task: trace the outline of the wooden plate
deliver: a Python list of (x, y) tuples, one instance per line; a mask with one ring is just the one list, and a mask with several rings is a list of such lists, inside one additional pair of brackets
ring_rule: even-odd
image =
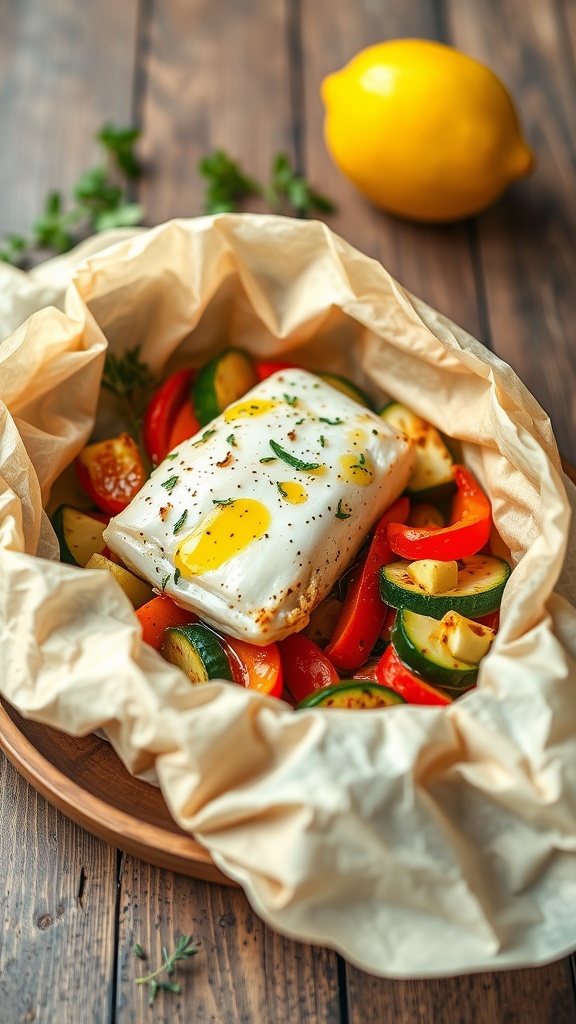
[(229, 885), (236, 885), (216, 867), (208, 852), (174, 822), (158, 788), (131, 777), (108, 743), (94, 736), (75, 738), (43, 725), (24, 719), (6, 702), (0, 701), (0, 747), (19, 772), (52, 804), (84, 828), (117, 848), (163, 868), (201, 879)]
[[(209, 854), (174, 822), (158, 789), (135, 779), (129, 774), (109, 744), (93, 736), (76, 738), (23, 718), (6, 702), (0, 701), (0, 747), (19, 772), (51, 803), (80, 825), (110, 844), (163, 868), (205, 880), (235, 886), (214, 864)], [(563, 470), (576, 484), (576, 471), (564, 461)]]

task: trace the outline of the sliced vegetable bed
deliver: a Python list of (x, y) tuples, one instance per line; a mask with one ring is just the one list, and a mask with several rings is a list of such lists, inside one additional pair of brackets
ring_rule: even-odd
[[(481, 659), (488, 653), (498, 625), (498, 610), (511, 569), (507, 562), (486, 550), (491, 526), (490, 503), (467, 467), (454, 461), (452, 441), (398, 401), (387, 404), (379, 414), (392, 428), (409, 436), (416, 448), (416, 459), (405, 494), (379, 519), (352, 567), (347, 567), (335, 589), (314, 609), (308, 629), (266, 646), (257, 646), (216, 631), (163, 593), (164, 581), (154, 591), (106, 548), (102, 535), (109, 516), (122, 510), (145, 482), (147, 458), (155, 465), (167, 459), (168, 483), (178, 479), (172, 468), (178, 445), (209, 426), (211, 420), (262, 380), (293, 365), (279, 361), (254, 363), (248, 352), (231, 347), (199, 368), (177, 370), (148, 395), (147, 406), (131, 410), (131, 432), (85, 446), (76, 463), (78, 477), (96, 511), (85, 511), (61, 504), (52, 517), (62, 561), (90, 569), (104, 569), (112, 573), (136, 608), (143, 640), (180, 668), (194, 686), (217, 679), (282, 699), (299, 709), (378, 709), (406, 703), (445, 706), (475, 684)], [(297, 475), (318, 470), (320, 465), (271, 439), (269, 460), (279, 460)], [(317, 372), (327, 383), (369, 409), (374, 409), (373, 399), (352, 381), (324, 369)], [(131, 367), (146, 371), (133, 350), (128, 354)], [(124, 380), (121, 402), (130, 403), (130, 390)], [(232, 430), (228, 441), (233, 452), (236, 440)]]

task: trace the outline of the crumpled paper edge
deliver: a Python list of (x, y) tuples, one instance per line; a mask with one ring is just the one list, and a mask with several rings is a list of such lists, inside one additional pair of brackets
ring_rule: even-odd
[[(313, 934), (314, 930), (311, 926), (310, 921), (305, 922), (302, 927), (302, 923), (297, 921), (297, 913), (296, 916), (296, 931), (291, 932), (291, 917), (289, 911), (287, 914), (285, 905), (280, 906), (280, 908), (274, 906), (274, 885), (272, 885), (272, 893), (266, 890), (266, 902), (260, 902), (261, 896), (254, 884), (254, 880), (250, 873), (247, 879), (243, 880), (238, 875), (238, 868), (229, 853), (227, 860), (227, 854), (221, 852), (221, 843), (218, 851), (218, 832), (217, 830), (205, 835), (206, 843), (210, 849), (216, 861), (243, 884), (245, 884), (249, 897), (262, 915), (264, 919), (275, 925), (279, 930), (303, 939), (310, 941), (317, 941), (335, 946), (341, 950), (352, 962), (365, 969), (373, 970), (377, 973), (383, 973), (391, 977), (410, 977), (414, 976), (414, 948), (411, 949), (412, 956), (408, 955), (408, 963), (407, 972), (395, 970), (393, 966), (382, 971), (381, 956), (377, 965), (371, 966), (369, 961), (364, 956), (358, 957), (358, 947), (363, 943), (357, 941), (356, 948), (349, 949), (335, 941), (333, 936), (335, 932), (330, 930), (330, 925), (334, 925), (334, 921), (327, 923), (323, 922), (324, 928), (320, 930), (318, 935)], [(566, 643), (570, 639), (574, 639), (570, 629), (572, 611), (568, 611), (566, 606), (558, 599), (554, 598), (549, 602), (548, 609), (552, 616), (553, 623), (558, 635), (564, 636)], [(495, 966), (506, 966), (514, 961), (506, 958), (506, 953), (500, 950), (492, 957), (490, 962), (481, 964), (476, 966), (465, 963), (460, 968), (452, 961), (449, 969), (446, 973), (455, 973), (459, 970), (481, 970), (487, 967), (492, 968)], [(157, 765), (161, 782), (163, 777), (166, 786), (170, 788), (173, 781), (174, 772), (177, 776), (178, 766), (174, 766), (174, 758), (170, 759), (169, 754), (164, 761), (164, 755), (157, 756)], [(470, 702), (480, 694), (476, 693), (467, 696), (459, 702), (457, 708), (450, 711), (459, 712), (455, 717), (459, 719), (463, 717), (465, 725), (464, 707), (467, 709), (469, 715)], [(257, 716), (265, 722), (266, 727), (265, 732), (269, 732), (272, 726), (272, 736), (275, 730), (273, 723), (278, 719), (278, 715), (273, 714), (270, 722), (267, 715), (262, 714)], [(513, 619), (509, 618), (511, 626), (508, 631), (509, 641), (511, 644), (520, 643), (522, 648), (522, 636), (515, 636), (515, 629), (513, 629)], [(481, 728), (476, 737), (478, 745), (475, 753), (478, 758), (478, 753), (483, 751), (482, 740), (486, 741)], [(462, 935), (453, 937), (462, 945), (462, 962), (464, 962), (466, 957), (471, 955), (469, 948), (465, 950), (465, 944), (461, 944)], [(418, 976), (426, 976), (428, 973), (436, 975), (443, 973), (442, 970), (437, 969), (431, 970), (429, 968), (422, 971), (417, 971)], [(511, 760), (507, 767), (512, 772), (519, 769), (519, 765), (515, 763), (515, 758), (512, 757), (513, 752), (505, 752), (510, 754)], [(497, 946), (500, 941), (500, 937), (496, 935), (486, 935), (485, 938), (488, 942), (492, 941)], [(369, 721), (362, 725), (362, 734), (368, 729), (368, 733), (372, 733), (374, 727)], [(480, 723), (478, 722), (479, 716), (477, 708), (474, 714), (475, 720), (475, 725), (482, 725), (486, 728), (490, 719), (482, 724), (482, 715)], [(547, 623), (543, 620), (535, 625), (535, 629), (541, 629), (544, 634), (547, 630)], [(554, 484), (554, 472), (556, 472), (552, 464), (550, 471), (550, 485)], [(391, 715), (389, 718), (390, 729), (388, 731), (394, 736), (396, 731), (391, 727), (394, 720)], [(441, 316), (438, 322), (447, 325), (446, 330), (450, 333), (451, 327)], [(198, 838), (202, 840), (203, 836), (202, 831), (195, 827), (195, 832)], [(340, 905), (335, 912), (337, 916), (342, 914), (343, 908), (340, 903)], [(418, 711), (417, 716), (411, 715), (413, 719), (420, 717), (420, 710), (411, 709), (411, 713)], [(573, 847), (569, 843), (564, 847), (569, 852), (573, 852)], [(224, 699), (229, 703), (231, 694), (224, 693)], [(456, 778), (456, 787), (461, 788), (461, 778)], [(212, 805), (212, 829), (214, 829), (214, 808)], [(411, 303), (405, 293), (402, 293), (404, 301)], [(561, 952), (555, 952), (550, 955), (548, 954), (547, 958), (552, 958)], [(247, 694), (241, 693), (235, 695), (244, 699)], [(317, 913), (315, 921), (318, 921), (318, 908), (315, 904), (314, 909)], [(220, 695), (219, 693), (215, 700), (216, 706), (220, 701)], [(304, 935), (297, 930), (303, 927), (306, 929)], [(388, 923), (388, 927), (396, 926), (398, 922)], [(562, 952), (571, 947), (572, 943), (570, 945), (562, 947)], [(212, 698), (205, 694), (207, 702), (212, 702)], [(429, 718), (428, 713), (430, 710), (426, 708), (424, 717)], [(202, 825), (202, 820), (198, 821), (198, 814), (195, 819), (198, 824)], [(448, 721), (449, 717), (453, 717), (447, 714), (444, 722)], [(397, 951), (400, 947), (395, 941), (395, 948)], [(503, 808), (507, 807), (504, 799), (502, 802)], [(487, 892), (486, 897), (487, 902), (489, 905), (489, 895)], [(212, 686), (208, 688), (212, 691), (216, 688)], [(308, 911), (310, 911), (310, 901), (308, 901)], [(548, 941), (550, 941), (550, 936), (546, 935)], [(395, 950), (390, 950), (390, 953), (394, 954)], [(435, 712), (434, 717), (440, 718)], [(504, 724), (509, 727), (509, 721)], [(222, 828), (220, 823), (216, 828)], [(322, 898), (327, 895), (324, 891)], [(554, 650), (554, 654), (558, 654), (558, 651)], [(469, 779), (464, 780), (469, 784)], [(337, 249), (338, 243), (334, 243)], [(491, 663), (494, 660), (491, 655)], [(460, 714), (460, 708), (462, 711), (462, 717)], [(278, 742), (278, 734), (275, 741)], [(369, 739), (368, 734), (364, 738)], [(382, 936), (378, 933), (381, 941)], [(304, 723), (302, 722), (302, 728), (304, 728)], [(514, 737), (518, 740), (518, 735)], [(572, 650), (576, 649), (572, 646)], [(306, 718), (310, 718), (309, 714)], [(467, 723), (469, 726), (469, 718)], [(501, 725), (501, 721), (497, 724)], [(455, 951), (451, 948), (451, 952)], [(546, 632), (546, 639), (548, 639)]]

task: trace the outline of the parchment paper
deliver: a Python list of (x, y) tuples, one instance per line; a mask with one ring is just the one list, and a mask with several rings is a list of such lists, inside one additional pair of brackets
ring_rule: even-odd
[[(64, 309), (43, 308), (15, 330), (17, 320), (50, 300), (61, 305), (78, 253), (43, 266), (32, 278), (0, 264), (0, 335), (10, 334), (0, 346), (0, 689), (22, 714), (80, 736), (102, 726), (129, 770), (159, 784), (176, 821), (206, 845), (219, 867), (241, 883), (254, 907), (269, 925), (293, 937), (332, 946), (364, 970), (391, 977), (429, 976), (544, 962), (576, 946), (576, 610), (574, 539), (559, 580), (569, 538), (570, 507), (548, 418), (508, 367), (455, 325), (404, 291), (381, 266), (353, 249), (321, 224), (267, 216), (229, 215), (168, 224), (121, 242), (81, 263), (65, 296)], [(398, 706), (379, 712), (293, 712), (281, 703), (220, 682), (192, 687), (181, 673), (144, 644), (130, 604), (111, 577), (57, 563), (57, 543), (41, 505), (49, 503), (52, 485), (92, 433), (106, 340), (115, 351), (140, 343), (143, 357), (158, 373), (204, 358), (231, 343), (244, 346), (260, 357), (287, 355), (302, 366), (349, 374), (379, 400), (392, 395), (464, 443), (465, 458), (491, 496), (496, 523), (516, 565), (504, 598), (501, 629), (480, 671), (478, 688), (447, 709)], [(102, 404), (95, 436), (104, 435), (111, 411)]]

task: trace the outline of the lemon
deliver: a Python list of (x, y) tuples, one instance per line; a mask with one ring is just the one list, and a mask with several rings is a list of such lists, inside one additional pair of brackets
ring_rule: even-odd
[(398, 215), (418, 221), (439, 222), (456, 220), (475, 214), (490, 205), (512, 181), (530, 173), (535, 159), (524, 139), (513, 102), (501, 81), (483, 64), (446, 45), (424, 40), (402, 39), (379, 43), (360, 52), (341, 70), (328, 76), (322, 83), (322, 95), (326, 109), (325, 130), (326, 144), (336, 164), (361, 192), (379, 206)]

